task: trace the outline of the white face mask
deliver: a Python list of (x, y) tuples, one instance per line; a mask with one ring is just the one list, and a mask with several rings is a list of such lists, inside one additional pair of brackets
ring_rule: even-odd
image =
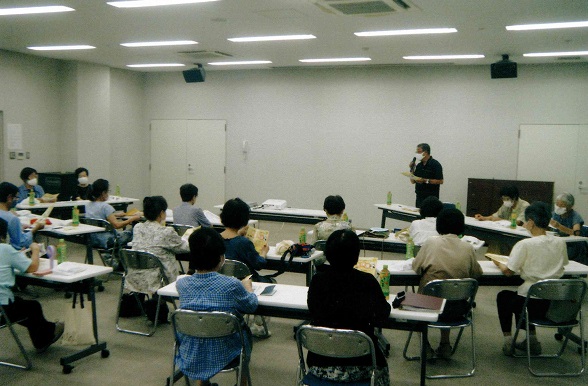
[(89, 181), (88, 177), (82, 177), (78, 178), (78, 183), (81, 185), (86, 185), (90, 182)]
[(511, 208), (513, 206), (513, 202), (510, 200), (506, 200), (508, 201), (503, 201), (503, 205), (508, 208)]
[(424, 157), (423, 153), (416, 153), (415, 155), (416, 161), (422, 161), (423, 157)]
[(554, 207), (554, 212), (559, 215), (562, 215), (566, 213), (567, 209), (564, 207), (560, 207), (556, 205)]
[(27, 181), (28, 186), (29, 185), (32, 186), (36, 186), (38, 182), (38, 179), (36, 178), (34, 178)]

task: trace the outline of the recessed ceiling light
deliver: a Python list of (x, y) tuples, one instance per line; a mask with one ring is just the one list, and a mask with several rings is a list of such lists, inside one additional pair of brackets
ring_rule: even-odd
[(230, 38), (226, 39), (233, 42), (247, 42), (270, 41), (277, 41), (296, 40), (315, 39), (316, 36), (309, 34), (304, 35), (290, 35), (268, 36), (250, 37)]
[(126, 65), (127, 67), (136, 68), (145, 68), (164, 67), (182, 67), (186, 65), (179, 63), (156, 63), (154, 64), (134, 64)]
[(431, 34), (439, 34), (454, 33), (459, 32), (454, 28), (429, 28), (427, 29), (415, 29), (395, 30), (379, 31), (375, 31), (355, 32), (354, 34), (357, 36), (367, 37), (380, 36), (393, 36), (408, 35)]
[(239, 61), (219, 62), (211, 62), (207, 64), (217, 66), (230, 65), (242, 65), (263, 64), (270, 64), (273, 62), (271, 61), (258, 60), (256, 61)]
[(75, 11), (75, 9), (69, 7), (63, 6), (40, 6), (38, 7), (32, 7), (10, 8), (4, 8), (0, 9), (0, 16), (13, 15), (38, 14), (45, 13), (51, 13), (66, 12)]
[(195, 41), (187, 40), (182, 40), (180, 41), (170, 41), (148, 42), (136, 42), (122, 43), (119, 45), (127, 47), (149, 47), (166, 46), (189, 45), (199, 44)]
[(573, 56), (584, 56), (588, 55), (588, 51), (571, 51), (567, 52), (557, 52), (535, 53), (527, 53), (523, 54), (523, 56), (528, 57), (552, 57)]
[(115, 1), (107, 2), (109, 5), (120, 8), (131, 8), (148, 7), (157, 6), (176, 5), (187, 4), (200, 3), (218, 1), (220, 0), (129, 0), (127, 1)]
[(354, 58), (333, 58), (311, 59), (303, 59), (299, 60), (300, 62), (307, 63), (312, 63), (331, 62), (352, 62), (365, 61), (369, 61), (372, 59), (368, 57), (356, 57)]
[(28, 49), (42, 51), (47, 51), (68, 50), (80, 50), (95, 49), (96, 47), (88, 45), (64, 45), (62, 46), (33, 46), (27, 47)]
[(414, 56), (403, 56), (403, 59), (410, 60), (441, 60), (464, 59), (477, 59), (484, 58), (484, 55), (474, 54), (467, 55), (436, 55)]
[(518, 25), (506, 26), (506, 29), (510, 31), (538, 30), (552, 29), (575, 28), (588, 27), (588, 21), (578, 21), (576, 22), (568, 22), (552, 23), (532, 24)]

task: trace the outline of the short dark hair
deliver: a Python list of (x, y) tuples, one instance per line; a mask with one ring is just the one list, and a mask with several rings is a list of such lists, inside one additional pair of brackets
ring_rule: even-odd
[(417, 145), (417, 148), (421, 148), (423, 152), (427, 152), (430, 156), (431, 152), (431, 149), (429, 144), (425, 143), (421, 143)]
[(459, 210), (455, 208), (448, 208), (444, 209), (438, 214), (436, 222), (436, 229), (438, 233), (442, 235), (449, 234), (462, 235), (465, 229), (464, 219), (465, 220), (463, 213)]
[(37, 172), (34, 168), (28, 167), (26, 167), (22, 169), (20, 173), (20, 179), (25, 182), (27, 181), (29, 176), (34, 173), (38, 173)]
[(3, 182), (1, 183), (0, 184), (0, 202), (5, 203), (7, 202), (9, 194), (10, 195), (12, 195), (15, 199), (18, 192), (18, 188), (13, 184), (8, 182)]
[(8, 223), (4, 219), (0, 219), (0, 241), (3, 242), (5, 241), (7, 237)]
[(509, 185), (501, 188), (500, 193), (500, 197), (505, 196), (515, 200), (519, 198), (519, 191), (517, 187), (513, 185)]
[(183, 202), (187, 202), (191, 200), (194, 196), (198, 196), (198, 188), (194, 185), (190, 183), (189, 183), (182, 185), (180, 188), (180, 195)]
[(325, 257), (333, 268), (352, 268), (357, 264), (360, 251), (360, 247), (359, 238), (355, 232), (350, 230), (336, 230), (327, 239), (325, 247)]
[(340, 195), (331, 195), (326, 197), (324, 201), (323, 207), (326, 212), (331, 215), (338, 214), (342, 213), (345, 209), (345, 203), (343, 199)]
[(421, 204), (420, 210), (420, 214), (422, 218), (431, 217), (437, 217), (443, 208), (443, 204), (437, 197), (433, 196), (429, 196), (424, 199)]
[(528, 206), (525, 210), (525, 221), (533, 220), (536, 226), (543, 229), (547, 229), (549, 225), (551, 218), (551, 214), (550, 207), (545, 202), (537, 201)]
[(75, 174), (77, 178), (81, 172), (86, 172), (86, 173), (89, 177), (89, 172), (87, 168), (82, 167), (78, 167), (74, 172), (74, 174)]
[(190, 250), (190, 267), (191, 267), (197, 270), (213, 270), (219, 263), (226, 250), (224, 242), (221, 236), (215, 229), (208, 227), (200, 227), (193, 232), (188, 239)]
[(220, 217), (222, 224), (227, 227), (235, 229), (239, 229), (247, 225), (249, 221), (250, 215), (250, 208), (244, 201), (239, 198), (229, 199), (224, 205)]
[(94, 181), (92, 185), (90, 185), (90, 188), (88, 192), (88, 198), (92, 201), (96, 201), (96, 200), (102, 193), (107, 192), (108, 192), (109, 188), (109, 183), (107, 180), (103, 179), (96, 179), (98, 180)]
[(163, 196), (146, 196), (143, 201), (143, 209), (144, 215), (147, 219), (151, 221), (155, 221), (162, 211), (166, 211), (168, 207), (167, 202)]

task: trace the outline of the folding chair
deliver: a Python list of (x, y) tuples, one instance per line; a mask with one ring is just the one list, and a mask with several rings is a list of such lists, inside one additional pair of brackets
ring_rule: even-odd
[(21, 353), (25, 360), (26, 365), (22, 365), (17, 363), (2, 361), (0, 361), (0, 365), (29, 370), (33, 366), (29, 356), (19, 338), (14, 328), (14, 323), (20, 323), (26, 319), (22, 319), (17, 321), (11, 321), (8, 317), (2, 305), (0, 305), (0, 329), (3, 329), (7, 327), (10, 331), (15, 341), (18, 346)]
[[(150, 270), (157, 269), (159, 273), (160, 286), (162, 287), (169, 284), (163, 265), (157, 256), (149, 252), (123, 249), (121, 252), (121, 259), (124, 269), (124, 273), (121, 282), (119, 298), (116, 321), (116, 329), (121, 332), (145, 336), (152, 336), (156, 330), (159, 319), (159, 313), (162, 296), (158, 296), (154, 323), (152, 328), (148, 332), (125, 329), (119, 326), (120, 311), (126, 276), (129, 274), (129, 270)], [(142, 303), (139, 299), (137, 295), (134, 296), (141, 310), (143, 316), (146, 316), (145, 310)], [(174, 308), (176, 308), (175, 303), (170, 300)], [(151, 294), (147, 292), (140, 292), (149, 295)]]
[[(334, 385), (373, 386), (375, 382), (376, 358), (375, 347), (370, 337), (361, 331), (320, 327), (308, 325), (304, 325), (299, 328), (296, 334), (296, 340), (298, 349), (299, 363), (297, 374), (297, 385), (321, 386)], [(367, 355), (371, 355), (370, 378), (357, 382), (338, 382), (320, 379), (307, 371), (303, 348), (316, 354), (326, 356), (340, 358), (347, 358), (358, 357)]]
[[(189, 225), (176, 224), (172, 224), (172, 226), (178, 235), (181, 237), (185, 234), (187, 230), (195, 228), (193, 226)], [(184, 275), (185, 271), (183, 267), (182, 261), (186, 261), (187, 258), (188, 259), (189, 253), (184, 253), (180, 255), (175, 255), (178, 256), (176, 257), (181, 256), (178, 260), (178, 261), (180, 268), (180, 273)]]
[[(585, 368), (585, 351), (584, 344), (580, 344), (580, 356), (581, 368), (576, 372), (561, 373), (555, 372), (538, 372), (532, 368), (531, 358), (560, 358), (565, 349), (573, 327), (580, 326), (580, 341), (584, 343), (582, 309), (582, 302), (586, 293), (587, 285), (583, 279), (550, 279), (540, 281), (532, 285), (529, 289), (519, 321), (512, 341), (515, 342), (524, 322), (527, 333), (527, 349), (525, 355), (514, 355), (518, 357), (526, 357), (529, 371), (534, 375), (543, 377), (568, 376), (578, 376), (582, 374)], [(528, 334), (530, 325), (548, 328), (557, 328), (561, 331), (567, 331), (563, 335), (564, 339), (558, 352), (553, 354), (531, 355), (530, 350), (530, 341)], [(535, 318), (529, 318), (528, 302), (532, 298), (549, 300), (550, 304), (545, 317)]]
[[(93, 246), (93, 250), (97, 251), (102, 262), (104, 266), (108, 266), (113, 267), (114, 270), (113, 273), (122, 274), (116, 270), (120, 263), (120, 249), (121, 247), (118, 242), (118, 238), (116, 236), (116, 231), (110, 222), (106, 220), (100, 219), (94, 219), (83, 217), (80, 218), (80, 223), (105, 228), (105, 231), (113, 234), (113, 238), (114, 242), (112, 246), (106, 248), (97, 246)], [(87, 259), (84, 263), (88, 263)], [(106, 257), (110, 255), (110, 258)]]
[[(432, 328), (448, 330), (459, 328), (459, 332), (453, 346), (451, 353), (452, 356), (456, 351), (464, 330), (467, 326), (471, 328), (471, 370), (463, 374), (444, 374), (426, 375), (428, 379), (469, 377), (474, 375), (476, 360), (475, 342), (474, 335), (473, 306), (478, 288), (478, 283), (476, 279), (467, 278), (465, 279), (456, 279), (434, 280), (426, 284), (423, 294), (444, 298), (448, 301), (452, 301), (457, 302), (462, 301), (464, 306), (460, 311), (466, 310), (466, 315), (456, 315), (456, 320), (449, 322), (445, 322), (441, 321), (429, 323), (428, 327)], [(412, 330), (409, 334), (403, 351), (403, 355), (406, 360), (419, 360), (421, 356), (409, 357), (407, 353), (412, 335)]]
[[(177, 372), (175, 359), (179, 352), (181, 342), (180, 335), (197, 338), (222, 338), (235, 334), (239, 335), (241, 343), (241, 350), (240, 355), (223, 368), (219, 373), (224, 373), (234, 371), (236, 374), (236, 385), (241, 386), (242, 374), (246, 374), (249, 386), (252, 386), (248, 365), (249, 359), (247, 355), (243, 325), (243, 321), (237, 316), (229, 312), (211, 311), (195, 311), (182, 309), (178, 309), (172, 313), (171, 319), (175, 337), (173, 354), (172, 359), (172, 371), (169, 384), (171, 384), (176, 377)], [(188, 377), (184, 375), (187, 384), (189, 384)]]

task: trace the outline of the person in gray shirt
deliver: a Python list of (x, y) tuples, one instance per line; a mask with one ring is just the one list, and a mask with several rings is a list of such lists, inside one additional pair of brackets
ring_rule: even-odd
[(210, 227), (211, 223), (206, 217), (202, 209), (194, 206), (198, 195), (198, 188), (194, 185), (190, 183), (180, 186), (180, 195), (182, 199), (182, 204), (173, 209), (173, 220), (174, 224), (189, 225), (195, 227), (201, 226)]

